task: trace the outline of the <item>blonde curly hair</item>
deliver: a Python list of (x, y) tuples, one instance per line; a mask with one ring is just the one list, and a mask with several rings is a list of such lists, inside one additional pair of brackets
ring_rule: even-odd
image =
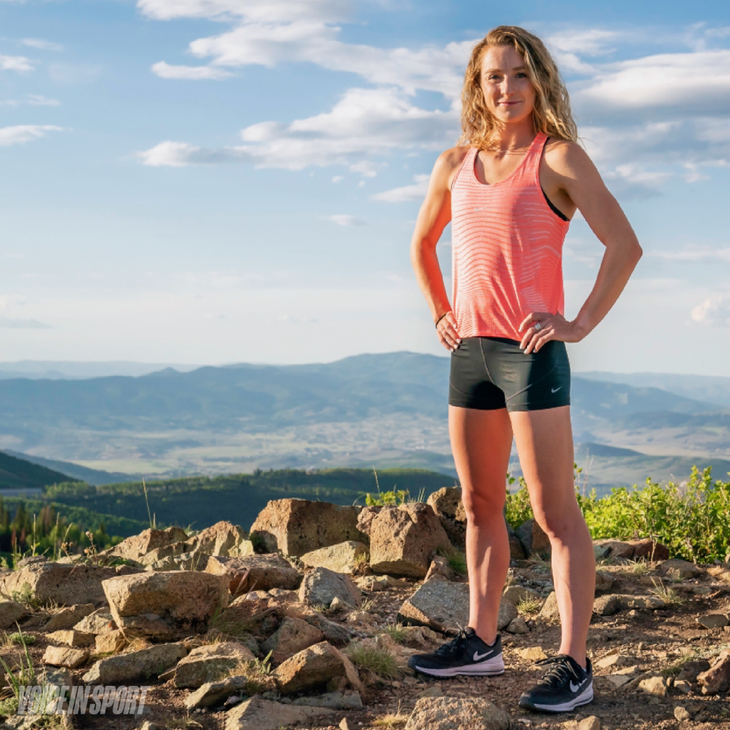
[(554, 60), (542, 41), (536, 36), (518, 26), (498, 26), (490, 31), (473, 49), (466, 71), (462, 95), (462, 134), (457, 144), (469, 144), (482, 149), (494, 148), (493, 136), (497, 128), (494, 118), (487, 109), (481, 87), (481, 68), (483, 56), (487, 48), (494, 46), (512, 46), (524, 59), (528, 74), (536, 93), (535, 106), (532, 114), (534, 130), (558, 139), (577, 141), (577, 126), (573, 117), (567, 90)]

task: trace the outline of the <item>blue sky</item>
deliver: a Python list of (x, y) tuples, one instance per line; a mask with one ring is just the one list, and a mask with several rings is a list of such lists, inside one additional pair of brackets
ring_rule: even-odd
[[(730, 163), (730, 10), (726, 2), (508, 3), (371, 0), (89, 0), (0, 0), (0, 209), (4, 230), (0, 256), (0, 360), (122, 360), (216, 364), (245, 361), (281, 363), (328, 361), (353, 354), (407, 349), (444, 355), (411, 270), (408, 249), (415, 219), (435, 157), (459, 138), (459, 96), (464, 67), (472, 44), (500, 22), (522, 25), (544, 37), (558, 61), (570, 91), (584, 144), (633, 223), (646, 253), (623, 297), (599, 328), (570, 351), (574, 370), (653, 371), (725, 375), (730, 354), (730, 235), (728, 229)], [(595, 279), (602, 247), (579, 216), (571, 225), (564, 258), (567, 316), (575, 315)], [(439, 246), (444, 273), (450, 275), (449, 228)]]

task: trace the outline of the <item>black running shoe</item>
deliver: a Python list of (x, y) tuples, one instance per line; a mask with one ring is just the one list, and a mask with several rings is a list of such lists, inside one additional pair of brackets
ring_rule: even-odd
[(486, 676), (497, 675), (504, 673), (504, 664), (502, 654), (501, 638), (498, 634), (495, 642), (490, 646), (477, 636), (473, 628), (468, 628), (459, 632), (454, 639), (438, 648), (434, 653), (414, 655), (408, 659), (408, 666), (416, 671), (436, 677), (449, 677), (457, 675)]
[(541, 665), (551, 665), (547, 672), (532, 689), (522, 695), (519, 701), (519, 706), (527, 709), (546, 712), (565, 712), (570, 711), (579, 706), (587, 704), (593, 700), (592, 668), (589, 658), (585, 670), (571, 657), (563, 654), (537, 662)]

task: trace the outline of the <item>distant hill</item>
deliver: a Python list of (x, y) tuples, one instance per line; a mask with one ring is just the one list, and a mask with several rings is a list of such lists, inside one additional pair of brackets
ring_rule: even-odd
[(68, 475), (67, 479), (71, 478), (85, 482), (92, 485), (102, 485), (126, 482), (130, 482), (134, 479), (133, 475), (116, 472), (110, 472), (88, 468), (69, 462), (52, 459), (48, 459), (18, 452), (8, 449), (4, 449), (6, 454), (28, 462), (61, 472)]
[(0, 489), (18, 489), (41, 488), (51, 484), (76, 480), (70, 476), (32, 463), (28, 461), (11, 456), (6, 453), (0, 452)]

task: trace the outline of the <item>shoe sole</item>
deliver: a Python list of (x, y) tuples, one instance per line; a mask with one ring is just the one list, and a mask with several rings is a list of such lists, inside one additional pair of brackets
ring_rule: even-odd
[(571, 711), (577, 707), (590, 703), (594, 698), (592, 682), (582, 693), (566, 703), (548, 705), (530, 702), (528, 699), (521, 698), (519, 702), (519, 706), (526, 709), (535, 710), (545, 712), (566, 712)]
[(505, 669), (504, 662), (502, 656), (500, 656), (483, 662), (457, 667), (453, 667), (441, 669), (416, 666), (412, 667), (415, 671), (432, 676), (439, 677), (450, 677), (459, 675), (476, 676), (493, 676), (503, 674)]

